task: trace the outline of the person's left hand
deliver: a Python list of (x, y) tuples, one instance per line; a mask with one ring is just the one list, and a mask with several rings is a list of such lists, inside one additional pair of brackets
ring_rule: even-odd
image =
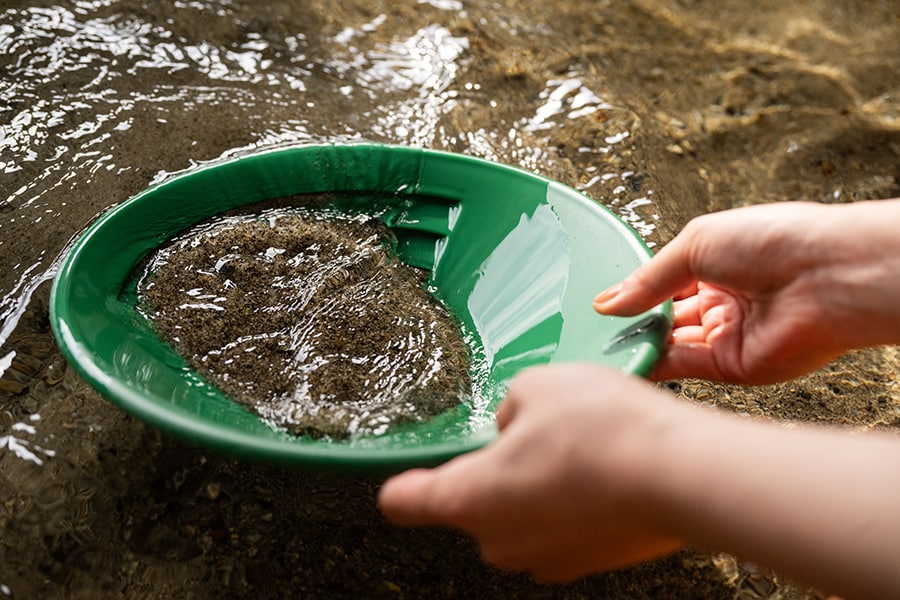
[(653, 438), (681, 408), (672, 398), (640, 380), (606, 368), (590, 365), (564, 365), (529, 369), (514, 378), (507, 397), (498, 410), (499, 439), (485, 448), (455, 459), (435, 469), (409, 471), (386, 481), (379, 494), (380, 508), (391, 521), (403, 525), (445, 525), (464, 530), (478, 541), (485, 561), (509, 570), (528, 571), (539, 581), (562, 581), (635, 563), (672, 552), (682, 545), (652, 505)]

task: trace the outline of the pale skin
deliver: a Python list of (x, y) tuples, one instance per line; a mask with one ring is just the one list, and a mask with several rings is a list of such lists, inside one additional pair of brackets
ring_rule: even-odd
[[(900, 597), (900, 437), (885, 433), (855, 433), (842, 429), (760, 422), (689, 405), (641, 380), (596, 365), (572, 364), (526, 370), (515, 378), (496, 416), (501, 435), (491, 445), (433, 469), (408, 471), (385, 482), (378, 499), (385, 516), (400, 525), (449, 525), (470, 534), (479, 544), (485, 561), (504, 568), (530, 572), (538, 581), (563, 581), (660, 557), (687, 544), (738, 555), (827, 592), (851, 598)], [(900, 342), (900, 199), (831, 206), (801, 203), (755, 206), (696, 218), (650, 262), (593, 301), (597, 312), (614, 315), (635, 315), (668, 298), (675, 298), (675, 325), (666, 355), (654, 371), (652, 379), (694, 377), (753, 384), (781, 381), (814, 370), (849, 349)]]

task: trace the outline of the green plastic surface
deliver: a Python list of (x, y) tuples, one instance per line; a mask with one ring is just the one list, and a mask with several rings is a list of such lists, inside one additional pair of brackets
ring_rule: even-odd
[[(243, 458), (310, 469), (392, 472), (413, 466), (433, 465), (484, 445), (496, 436), (491, 410), (502, 397), (510, 378), (523, 367), (566, 361), (598, 362), (645, 376), (657, 360), (671, 325), (671, 308), (667, 303), (633, 319), (602, 316), (592, 311), (591, 300), (598, 291), (622, 279), (651, 255), (639, 236), (613, 213), (575, 190), (524, 170), (467, 156), (405, 147), (363, 144), (292, 147), (235, 158), (199, 168), (155, 185), (104, 214), (71, 248), (54, 283), (50, 308), (53, 330), (65, 355), (83, 377), (112, 401), (139, 418), (182, 439)], [(433, 288), (471, 334), (484, 367), (477, 391), (483, 402), (481, 417), (468, 403), (426, 422), (396, 427), (384, 435), (339, 442), (299, 438), (273, 428), (202, 380), (171, 347), (159, 339), (135, 308), (133, 294), (126, 293), (134, 269), (148, 253), (185, 228), (224, 211), (248, 204), (295, 194), (329, 191), (348, 192), (356, 203), (390, 202), (384, 218), (397, 234), (399, 255), (410, 264), (430, 269)]]

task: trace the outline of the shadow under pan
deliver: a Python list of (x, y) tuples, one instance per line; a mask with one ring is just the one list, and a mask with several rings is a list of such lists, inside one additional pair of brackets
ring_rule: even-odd
[[(226, 160), (184, 173), (148, 189), (101, 216), (71, 248), (53, 285), (50, 322), (64, 353), (80, 374), (106, 397), (135, 416), (186, 441), (248, 459), (306, 469), (388, 473), (415, 466), (431, 466), (484, 445), (497, 435), (491, 414), (513, 374), (528, 366), (571, 361), (594, 362), (645, 376), (658, 359), (672, 321), (668, 303), (631, 319), (602, 316), (592, 311), (591, 300), (598, 291), (622, 279), (652, 255), (638, 235), (612, 212), (575, 190), (527, 171), (467, 156), (406, 147), (362, 144), (304, 146), (278, 149)], [(468, 402), (426, 421), (393, 427), (386, 434), (340, 441), (316, 440), (277, 430), (203, 380), (169, 345), (160, 339), (136, 308), (134, 295), (125, 293), (137, 266), (149, 253), (186, 228), (225, 211), (289, 195), (336, 192), (345, 208), (364, 210), (374, 202), (398, 238), (397, 252), (406, 263), (430, 270), (430, 284), (467, 331), (476, 335), (485, 375), (475, 379), (479, 407)]]

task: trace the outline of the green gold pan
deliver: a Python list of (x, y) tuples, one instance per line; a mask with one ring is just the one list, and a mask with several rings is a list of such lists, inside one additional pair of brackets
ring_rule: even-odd
[[(141, 419), (181, 439), (242, 458), (306, 469), (387, 473), (411, 467), (434, 465), (488, 443), (496, 434), (491, 412), (514, 374), (527, 366), (570, 361), (596, 362), (645, 376), (658, 358), (672, 322), (669, 304), (634, 318), (604, 317), (593, 312), (590, 300), (600, 290), (622, 279), (651, 255), (639, 236), (613, 213), (571, 188), (523, 170), (463, 155), (403, 147), (367, 144), (291, 147), (235, 158), (185, 173), (145, 190), (99, 218), (71, 248), (54, 283), (50, 310), (53, 330), (65, 355), (83, 377), (110, 400)], [(128, 291), (134, 269), (148, 253), (189, 226), (236, 207), (297, 194), (331, 191), (363, 211), (367, 202), (378, 203), (398, 239), (397, 251), (404, 261), (431, 271), (431, 283), (466, 330), (473, 333), (486, 375), (477, 382), (478, 407), (469, 401), (428, 421), (395, 427), (382, 435), (337, 442), (294, 436), (273, 428), (205, 382), (172, 348), (158, 338), (136, 309), (134, 294)]]

